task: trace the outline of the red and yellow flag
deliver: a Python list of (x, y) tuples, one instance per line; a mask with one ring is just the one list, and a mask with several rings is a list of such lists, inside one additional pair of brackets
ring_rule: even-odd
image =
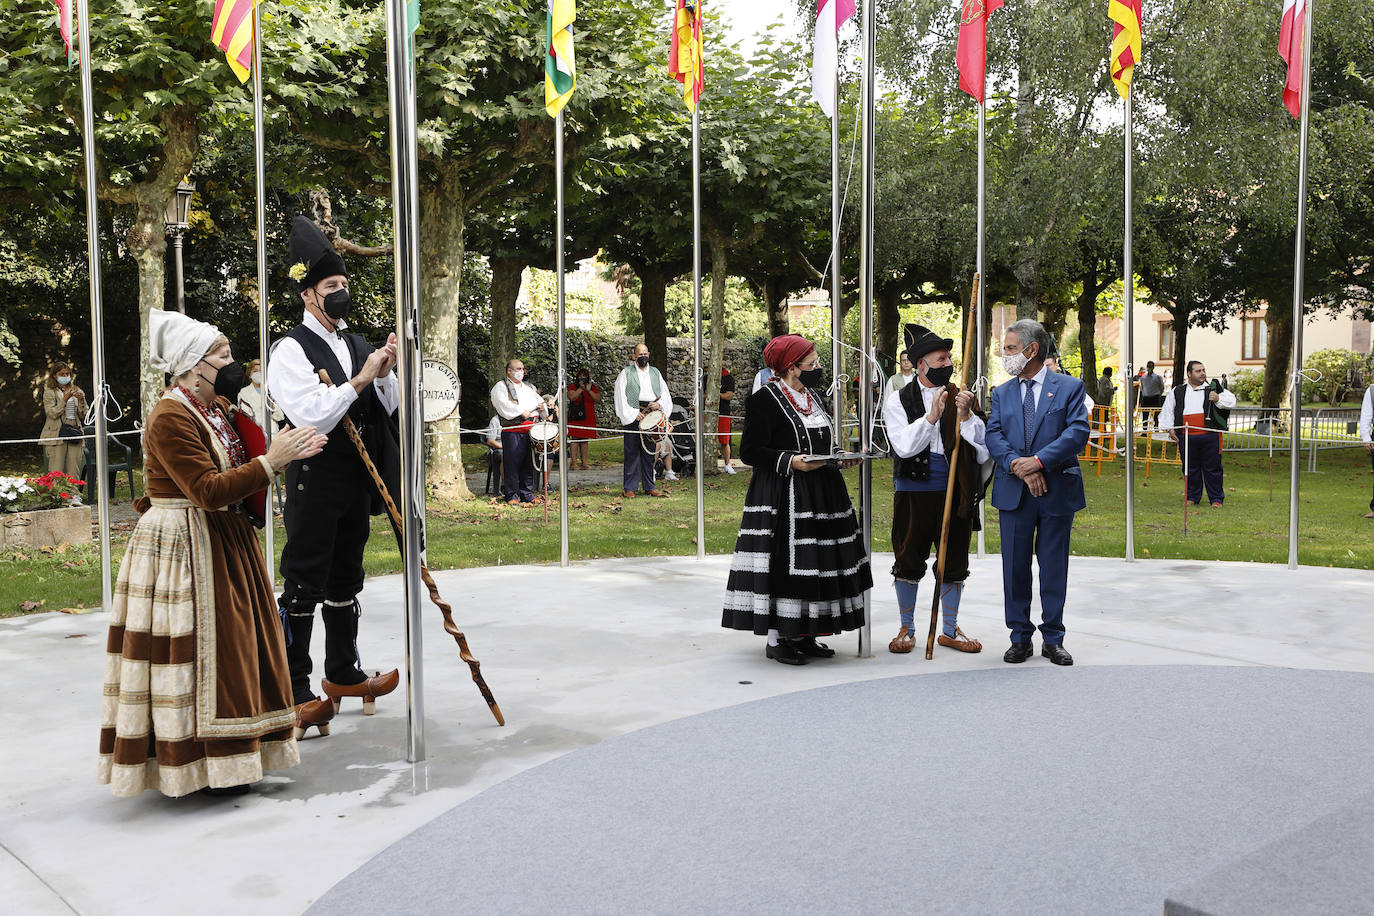
[(228, 64), (240, 81), (245, 82), (250, 74), (253, 52), (253, 10), (256, 0), (216, 0), (212, 29), (212, 41), (225, 52)]
[(683, 100), (690, 111), (694, 111), (699, 101), (704, 84), (704, 71), (701, 0), (676, 0), (668, 69), (675, 80), (683, 84)]
[(1129, 96), (1134, 66), (1140, 62), (1142, 55), (1142, 0), (1109, 0), (1109, 18), (1115, 23), (1110, 54), (1110, 71), (1113, 80), (1123, 100)]

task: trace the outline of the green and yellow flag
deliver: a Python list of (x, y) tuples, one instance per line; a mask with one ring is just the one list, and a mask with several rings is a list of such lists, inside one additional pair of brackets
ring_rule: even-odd
[(576, 82), (572, 25), (576, 16), (576, 0), (548, 0), (548, 12), (546, 29), (545, 92), (546, 112), (551, 116), (557, 116), (573, 94)]

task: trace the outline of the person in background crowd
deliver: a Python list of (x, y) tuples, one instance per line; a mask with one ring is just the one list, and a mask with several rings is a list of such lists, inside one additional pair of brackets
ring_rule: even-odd
[[(1209, 384), (1205, 367), (1200, 361), (1190, 360), (1186, 367), (1187, 382), (1170, 389), (1160, 413), (1169, 427), (1170, 440), (1180, 443), (1180, 457), (1186, 461), (1186, 500), (1196, 506), (1202, 500), (1204, 485), (1212, 508), (1222, 508), (1225, 497), (1222, 452), (1222, 437), (1227, 429), (1230, 410), (1237, 404), (1237, 396), (1214, 381)], [(1181, 431), (1186, 431), (1186, 443), (1178, 437)]]
[(1140, 379), (1139, 399), (1142, 415), (1142, 428), (1148, 428), (1152, 425), (1157, 431), (1160, 427), (1159, 414), (1165, 399), (1165, 379), (1156, 372), (1154, 361), (1148, 361), (1144, 373)]
[(149, 353), (152, 366), (171, 375), (172, 383), (149, 414), (144, 436), (147, 496), (137, 502), (141, 513), (120, 566), (107, 641), (97, 777), (118, 796), (131, 797), (151, 788), (176, 798), (208, 787), (211, 794), (242, 794), (268, 770), (288, 768), (300, 762), (293, 728), (297, 723), (283, 633), (273, 596), (272, 578), (244, 504), (295, 460), (316, 458), (328, 440), (309, 425), (277, 435), (264, 455), (252, 457), (227, 415), (246, 375), (216, 327), (171, 311), (154, 310), (149, 317)]
[(756, 373), (753, 379), (751, 393), (758, 391), (767, 384), (772, 376), (772, 370), (765, 366)]
[(887, 381), (882, 394), (882, 403), (886, 403), (889, 396), (893, 393), (900, 390), (916, 378), (916, 370), (909, 356), (908, 350), (903, 349), (900, 354), (899, 365), (899, 372), (895, 374)]
[[(266, 397), (260, 359), (254, 359), (245, 364), (250, 384), (244, 386), (237, 398), (237, 408), (252, 417), (262, 429), (267, 429)], [(271, 419), (274, 432), (280, 429), (283, 424), (285, 417), (282, 411), (274, 406)]]
[(76, 382), (71, 364), (60, 362), (53, 365), (45, 382), (42, 399), (45, 419), (40, 436), (49, 441), (44, 444), (47, 472), (59, 471), (77, 479), (84, 473), (84, 440), (81, 436), (84, 420), (88, 407), (85, 394)]
[(804, 665), (810, 658), (832, 658), (836, 651), (816, 641), (818, 637), (864, 626), (864, 592), (873, 586), (870, 566), (845, 480), (832, 454), (831, 423), (822, 399), (814, 394), (821, 370), (814, 344), (800, 335), (788, 334), (770, 340), (764, 354), (774, 379), (747, 399), (740, 457), (753, 468), (727, 586), (721, 626), (767, 636), (766, 657), (787, 665)]
[(735, 379), (728, 369), (721, 367), (720, 394), (718, 408), (717, 433), (724, 473), (735, 474), (736, 472), (732, 465), (731, 444), (732, 412), (732, 404), (736, 389)]
[[(1370, 455), (1372, 464), (1374, 464), (1374, 435), (1372, 435), (1371, 427), (1374, 423), (1374, 384), (1366, 387), (1362, 402), (1359, 424), (1359, 431), (1362, 443), (1366, 451)], [(1374, 520), (1374, 496), (1370, 502), (1369, 511), (1364, 517)]]
[(999, 512), (1005, 619), (1012, 643), (1003, 656), (1006, 663), (1022, 663), (1033, 655), (1031, 610), (1032, 588), (1032, 555), (1038, 564), (1040, 585), (1042, 654), (1056, 665), (1073, 665), (1073, 658), (1064, 647), (1063, 611), (1066, 596), (1071, 532), (1074, 514), (1086, 506), (1082, 474), (1077, 458), (1091, 434), (1083, 398), (1083, 383), (1069, 375), (1049, 372), (1045, 362), (1053, 341), (1040, 323), (1023, 318), (1008, 326), (1002, 345), (1002, 367), (1012, 378), (993, 390), (985, 441), (996, 468), (990, 502)]
[(525, 370), (522, 360), (512, 359), (507, 362), (505, 377), (492, 387), (490, 397), (495, 413), (500, 417), (503, 466), (502, 495), (509, 505), (531, 506), (534, 500), (535, 476), (529, 431), (535, 421), (548, 415), (545, 403), (533, 385), (525, 382)]
[(581, 366), (576, 372), (574, 379), (569, 385), (567, 398), (569, 406), (568, 433), (570, 444), (569, 470), (580, 464), (581, 469), (588, 469), (589, 441), (597, 438), (597, 405), (602, 401), (602, 392), (591, 379), (589, 369)]
[(1098, 381), (1097, 392), (1097, 403), (1104, 406), (1112, 406), (1116, 389), (1112, 376), (1113, 370), (1109, 367), (1105, 367)]
[(660, 410), (666, 422), (672, 411), (672, 399), (665, 380), (659, 370), (650, 365), (650, 356), (648, 346), (641, 342), (633, 350), (633, 362), (620, 372), (614, 385), (614, 403), (616, 412), (624, 431), (623, 460), (623, 494), (625, 498), (634, 498), (641, 485), (646, 495), (665, 498), (668, 494), (658, 488), (654, 480), (655, 448), (647, 446), (639, 424), (650, 411)]

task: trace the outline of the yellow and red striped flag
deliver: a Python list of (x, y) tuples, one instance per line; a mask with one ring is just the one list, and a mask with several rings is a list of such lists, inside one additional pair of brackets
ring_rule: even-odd
[(1124, 100), (1129, 95), (1134, 66), (1140, 62), (1142, 55), (1142, 0), (1109, 0), (1109, 18), (1115, 23), (1110, 54), (1110, 73), (1119, 93)]
[(668, 69), (675, 80), (683, 84), (683, 100), (690, 111), (694, 111), (699, 102), (704, 83), (704, 71), (701, 0), (676, 0)]
[(576, 16), (576, 0), (548, 0), (546, 26), (545, 87), (546, 114), (556, 117), (572, 96), (576, 85), (573, 27)]
[(256, 0), (216, 0), (211, 37), (215, 44), (225, 52), (228, 64), (240, 81), (244, 82), (249, 78), (253, 52), (253, 10)]

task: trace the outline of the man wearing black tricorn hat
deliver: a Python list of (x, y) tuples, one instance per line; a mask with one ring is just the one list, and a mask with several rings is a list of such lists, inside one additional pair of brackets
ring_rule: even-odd
[[(393, 368), (396, 361), (396, 334), (377, 350), (358, 335), (345, 332), (350, 303), (346, 265), (313, 221), (301, 215), (293, 221), (289, 240), (290, 276), (297, 282), (304, 307), (303, 321), (275, 346), (269, 363), (268, 384), (272, 397), (293, 426), (314, 426), (330, 437), (325, 449), (313, 458), (292, 463), (286, 473), (287, 496), (284, 517), (287, 539), (280, 566), (285, 586), (279, 602), (287, 636), (287, 654), (298, 717), (297, 736), (313, 724), (327, 735), (329, 722), (343, 697), (361, 697), (366, 715), (373, 713), (375, 698), (392, 692), (400, 679), (397, 670), (369, 677), (362, 670), (356, 642), (361, 605), (356, 601), (364, 583), (363, 556), (369, 532), (369, 516), (384, 511), (379, 492), (341, 421), (351, 417), (372, 459), (395, 494), (400, 469), (395, 419), (400, 394)], [(320, 604), (325, 633), (324, 700), (318, 700), (309, 682), (312, 669), (310, 646), (315, 610)], [(330, 383), (323, 382), (318, 371), (326, 370)]]
[(951, 471), (947, 458), (960, 435), (966, 444), (959, 451), (944, 567), (940, 572), (943, 623), (939, 644), (966, 652), (980, 652), (982, 643), (967, 636), (956, 622), (963, 586), (969, 574), (968, 555), (970, 536), (978, 521), (978, 505), (983, 495), (981, 466), (989, 457), (984, 443), (985, 420), (970, 391), (961, 391), (953, 384), (952, 339), (940, 337), (922, 325), (908, 324), (905, 329), (906, 354), (916, 368), (915, 381), (887, 395), (883, 405), (883, 418), (894, 455), (894, 509), (891, 538), (895, 557), (893, 570), (902, 628), (888, 646), (892, 653), (909, 653), (915, 646), (914, 612), (918, 587), (933, 549), (939, 551), (946, 489)]

